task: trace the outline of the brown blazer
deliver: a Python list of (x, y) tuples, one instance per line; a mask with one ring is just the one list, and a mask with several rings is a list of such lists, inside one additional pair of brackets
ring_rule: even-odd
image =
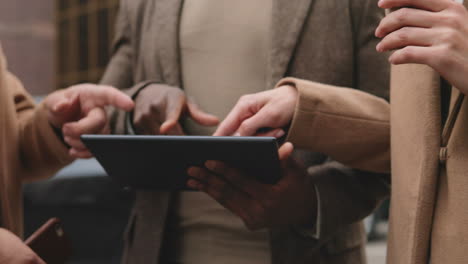
[[(388, 64), (385, 57), (376, 53), (375, 48), (377, 41), (373, 33), (383, 15), (383, 11), (379, 10), (374, 0), (273, 0), (272, 42), (268, 79), (265, 89), (271, 89), (283, 76), (292, 76), (337, 86), (343, 86), (361, 90), (383, 97), (388, 96)], [(336, 162), (326, 162), (324, 155), (314, 154), (311, 163), (311, 178), (319, 190), (322, 208), (321, 212), (320, 239), (303, 234), (293, 227), (282, 230), (271, 230), (272, 263), (340, 263), (365, 263), (364, 247), (365, 235), (360, 220), (371, 212), (389, 192), (387, 178), (381, 175), (371, 174), (349, 169)], [(133, 96), (147, 82), (162, 83), (182, 88), (178, 43), (178, 24), (183, 0), (122, 0), (117, 27), (117, 37), (113, 57), (101, 82), (124, 89), (134, 87), (127, 91)], [(157, 263), (171, 194), (163, 192), (138, 192), (126, 236), (125, 263)], [(113, 118), (115, 133), (128, 133), (124, 113), (116, 112)]]
[(47, 177), (52, 176), (54, 172), (71, 161), (68, 155), (68, 150), (48, 123), (46, 112), (43, 105), (35, 107), (32, 99), (24, 89), (20, 82), (11, 74), (7, 70), (6, 61), (0, 45), (0, 183), (1, 227), (9, 229), (18, 236), (23, 236), (23, 230), (22, 183)]
[[(316, 83), (287, 78), (281, 83), (289, 83), (297, 86), (301, 94), (289, 137), (297, 145), (314, 150), (319, 150), (338, 160), (354, 167), (388, 172), (391, 152), (392, 184), (391, 213), (387, 260), (389, 264), (436, 264), (457, 264), (468, 263), (468, 211), (465, 202), (468, 198), (468, 103), (464, 100), (450, 136), (442, 136), (449, 126), (450, 120), (443, 126), (441, 120), (441, 91), (440, 76), (428, 66), (411, 64), (392, 67), (391, 92), (391, 106), (379, 98), (357, 91), (349, 91), (345, 93), (340, 89), (332, 88), (328, 89)], [(451, 112), (460, 93), (455, 87), (452, 94)], [(447, 149), (441, 144), (443, 138), (448, 140)], [(468, 0), (464, 4), (468, 9)]]

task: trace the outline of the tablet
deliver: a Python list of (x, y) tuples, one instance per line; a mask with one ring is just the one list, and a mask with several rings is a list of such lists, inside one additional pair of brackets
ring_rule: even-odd
[(246, 172), (246, 174), (265, 184), (275, 184), (281, 176), (278, 154), (278, 146), (275, 138), (269, 137), (222, 137), (200, 136), (132, 136), (110, 135), (83, 135), (82, 140), (106, 171), (109, 176), (122, 185), (138, 189), (171, 191), (172, 190), (188, 190), (186, 183), (188, 179), (187, 169), (192, 166), (202, 166), (208, 160), (219, 160), (227, 163)]

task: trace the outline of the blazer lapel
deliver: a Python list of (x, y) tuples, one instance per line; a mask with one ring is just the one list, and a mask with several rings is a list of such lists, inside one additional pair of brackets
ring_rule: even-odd
[(302, 32), (302, 29), (308, 14), (310, 13), (311, 4), (315, 1), (313, 0), (298, 0), (294, 1), (286, 0), (273, 0), (272, 24), (271, 33), (272, 37), (271, 48), (269, 56), (269, 63), (267, 79), (267, 85), (266, 89), (271, 89), (279, 80), (285, 76), (290, 61), (299, 38)]
[(183, 0), (155, 0), (156, 5), (155, 9), (157, 14), (153, 18), (157, 18), (154, 22), (156, 26), (155, 38), (159, 39), (160, 47), (159, 51), (156, 55), (161, 64), (162, 73), (164, 78), (164, 82), (169, 85), (181, 87), (181, 71), (179, 47), (179, 25), (182, 7), (183, 5)]

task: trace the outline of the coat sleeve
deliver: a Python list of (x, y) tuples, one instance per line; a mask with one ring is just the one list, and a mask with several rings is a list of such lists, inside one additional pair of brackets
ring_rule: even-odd
[[(277, 86), (292, 85), (298, 89), (299, 97), (293, 120), (290, 127), (287, 140), (293, 143), (298, 148), (323, 153), (332, 160), (309, 168), (310, 178), (316, 188), (319, 201), (317, 221), (310, 246), (319, 246), (333, 239), (332, 243), (327, 243), (331, 251), (349, 248), (364, 243), (361, 233), (347, 236), (335, 237), (336, 233), (361, 220), (375, 210), (390, 193), (390, 123), (390, 107), (388, 102), (389, 70), (387, 56), (378, 53), (374, 50), (378, 40), (374, 35), (374, 31), (383, 16), (383, 11), (378, 8), (374, 0), (365, 0), (361, 1), (350, 1), (355, 41), (355, 87), (340, 87), (292, 78), (282, 79)], [(310, 232), (300, 228), (300, 233), (310, 238)]]
[(10, 73), (6, 73), (6, 82), (12, 93), (16, 111), (16, 122), (18, 130), (19, 159), (21, 163), (19, 174), (24, 181), (28, 181), (40, 179), (52, 176), (58, 170), (69, 163), (73, 160), (68, 154), (68, 149), (61, 139), (57, 132), (53, 129), (48, 120), (46, 108), (43, 103), (36, 107), (32, 98), (26, 91), (18, 79)]
[(358, 63), (355, 65), (356, 77), (356, 84), (354, 88), (339, 87), (291, 78), (287, 78), (281, 81), (278, 86), (291, 85), (297, 88), (299, 92), (298, 102), (287, 139), (298, 147), (323, 153), (348, 166), (359, 169), (377, 172), (389, 172), (390, 168), (390, 104), (386, 101), (388, 97), (389, 75), (389, 68), (387, 57), (377, 53), (375, 48), (379, 40), (374, 36), (374, 31), (383, 15), (383, 11), (379, 10), (374, 1), (367, 0), (363, 9), (362, 1), (349, 1), (353, 3), (362, 3), (355, 7), (353, 24), (356, 25), (353, 33), (356, 37), (356, 59)]
[[(121, 0), (116, 25), (116, 34), (113, 46), (112, 57), (100, 82), (102, 84), (109, 85), (120, 89), (127, 94), (134, 100), (138, 93), (148, 85), (157, 82), (150, 80), (135, 84), (134, 77), (134, 72), (135, 50), (132, 42), (133, 38), (132, 29), (128, 13), (129, 9), (128, 0)], [(117, 109), (113, 107), (109, 107), (108, 114), (110, 118), (110, 127), (113, 134), (129, 134), (131, 129), (128, 121), (129, 117), (129, 113)]]

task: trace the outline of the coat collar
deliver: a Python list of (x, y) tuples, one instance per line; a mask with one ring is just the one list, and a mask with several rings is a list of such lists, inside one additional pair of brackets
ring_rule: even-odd
[(157, 40), (164, 40), (158, 43), (159, 47), (156, 60), (160, 62), (164, 81), (168, 85), (182, 87), (181, 68), (179, 46), (179, 23), (183, 4), (183, 0), (157, 0), (155, 6), (156, 13), (154, 16), (154, 22), (157, 30), (154, 34)]
[[(293, 53), (302, 31), (303, 26), (308, 14), (309, 14), (311, 5), (315, 0), (273, 0), (272, 23), (271, 33), (272, 39), (269, 54), (269, 62), (266, 89), (271, 89), (286, 73)], [(158, 0), (156, 6), (157, 13), (154, 17), (158, 26), (157, 38), (165, 40), (161, 45), (161, 51), (157, 54), (162, 65), (164, 80), (167, 84), (181, 86), (182, 82), (179, 45), (179, 25), (182, 8), (184, 0)]]
[(301, 35), (303, 27), (311, 8), (312, 3), (316, 0), (297, 0), (293, 1), (289, 0), (273, 0), (272, 26), (271, 30), (272, 39), (269, 57), (269, 70), (266, 89), (272, 89), (276, 83), (287, 74), (287, 69), (291, 60), (293, 53)]

